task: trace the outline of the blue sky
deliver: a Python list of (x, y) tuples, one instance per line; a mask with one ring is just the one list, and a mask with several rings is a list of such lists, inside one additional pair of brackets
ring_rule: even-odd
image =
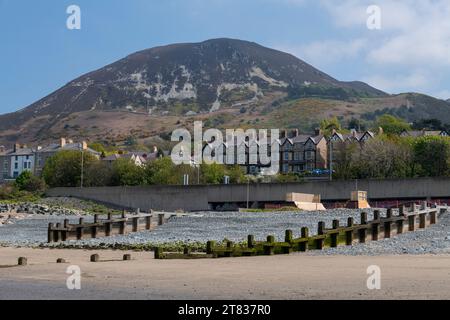
[[(450, 99), (450, 0), (370, 0), (146, 0), (39, 0), (0, 0), (0, 114), (18, 110), (49, 94), (80, 75), (99, 68), (136, 51), (156, 46), (178, 42), (195, 42), (218, 37), (227, 37), (248, 40), (292, 53), (339, 80), (362, 80), (391, 93), (415, 91), (426, 93), (442, 98)], [(66, 26), (66, 8), (73, 3), (81, 8), (82, 30), (68, 30)], [(366, 25), (367, 7), (376, 3), (381, 9), (381, 30), (369, 30)]]

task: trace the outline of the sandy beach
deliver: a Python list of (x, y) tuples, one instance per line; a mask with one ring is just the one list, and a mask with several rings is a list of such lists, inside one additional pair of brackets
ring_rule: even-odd
[[(200, 260), (154, 260), (151, 252), (100, 251), (47, 249), (34, 249), (0, 248), (0, 299), (200, 299), (388, 299), (450, 299), (450, 255), (354, 256), (314, 256), (306, 254), (293, 254), (284, 256), (239, 258)], [(82, 271), (81, 290), (68, 290), (65, 282), (69, 276), (66, 272), (69, 265), (78, 265)], [(381, 290), (369, 290), (366, 285), (368, 276), (367, 269), (371, 264), (381, 267)], [(27, 257), (29, 265), (21, 267), (15, 266), (20, 256)], [(90, 254), (99, 253), (101, 262), (95, 263), (89, 262)], [(121, 261), (124, 253), (131, 253), (132, 261)], [(57, 257), (67, 259), (67, 264), (56, 264)]]

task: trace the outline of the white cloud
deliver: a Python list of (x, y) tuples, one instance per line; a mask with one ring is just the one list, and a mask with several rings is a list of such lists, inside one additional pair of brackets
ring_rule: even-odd
[(429, 79), (430, 79), (430, 74), (426, 71), (420, 70), (416, 70), (411, 72), (403, 74), (398, 74), (394, 76), (387, 74), (376, 74), (367, 76), (364, 78), (362, 80), (375, 87), (384, 91), (392, 93), (398, 92), (413, 91), (423, 91), (424, 88), (428, 88), (432, 84)]

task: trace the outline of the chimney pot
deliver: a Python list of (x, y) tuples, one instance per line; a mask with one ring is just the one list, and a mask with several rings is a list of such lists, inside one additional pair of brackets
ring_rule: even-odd
[(66, 139), (64, 138), (60, 138), (60, 146), (61, 148), (65, 146), (66, 144)]

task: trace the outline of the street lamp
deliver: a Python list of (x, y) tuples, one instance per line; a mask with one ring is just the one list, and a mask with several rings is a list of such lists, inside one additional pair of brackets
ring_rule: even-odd
[(80, 143), (81, 155), (81, 169), (80, 188), (83, 188), (84, 170), (84, 152), (83, 143)]

